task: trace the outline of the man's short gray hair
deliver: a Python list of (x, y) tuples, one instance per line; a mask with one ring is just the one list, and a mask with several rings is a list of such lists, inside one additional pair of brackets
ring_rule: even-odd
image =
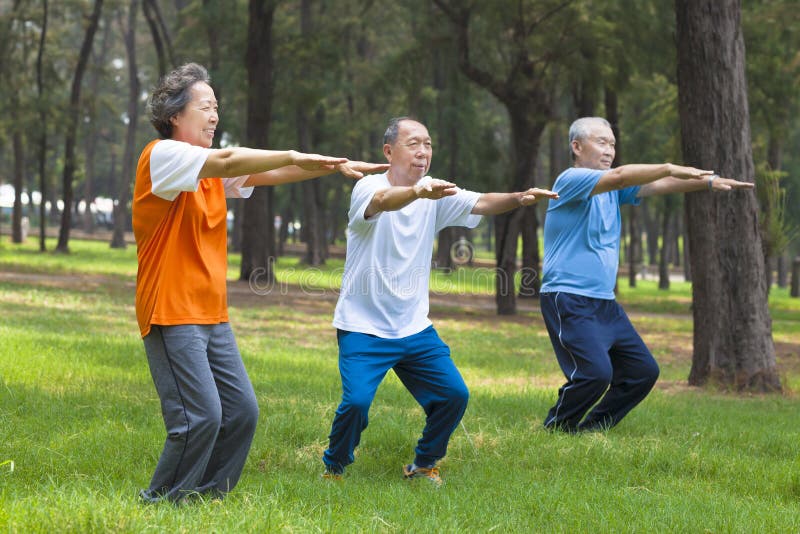
[(187, 103), (191, 101), (191, 87), (198, 82), (210, 83), (210, 77), (206, 69), (197, 63), (189, 63), (176, 68), (162, 78), (149, 99), (148, 108), (150, 121), (163, 138), (167, 139), (171, 138), (173, 131), (173, 126), (170, 119), (183, 110)]
[(403, 116), (399, 117), (395, 117), (390, 120), (386, 130), (384, 134), (384, 144), (392, 145), (396, 142), (399, 132), (399, 123), (403, 121), (408, 120), (418, 122), (417, 120), (412, 117), (408, 116)]
[(583, 117), (574, 121), (569, 128), (569, 151), (574, 161), (575, 155), (572, 149), (572, 142), (576, 140), (579, 141), (588, 137), (591, 133), (592, 127), (599, 124), (608, 128), (611, 129), (610, 123), (603, 117)]

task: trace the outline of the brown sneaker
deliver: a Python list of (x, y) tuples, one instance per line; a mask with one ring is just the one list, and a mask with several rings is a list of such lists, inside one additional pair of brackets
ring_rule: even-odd
[(435, 466), (430, 468), (418, 467), (412, 470), (412, 465), (408, 464), (403, 467), (403, 478), (409, 480), (417, 478), (425, 478), (438, 487), (442, 485), (443, 481), (440, 476), (439, 472), (439, 468)]
[(343, 476), (343, 472), (339, 472), (327, 466), (321, 477), (322, 478), (328, 480), (337, 480), (335, 481), (341, 480)]

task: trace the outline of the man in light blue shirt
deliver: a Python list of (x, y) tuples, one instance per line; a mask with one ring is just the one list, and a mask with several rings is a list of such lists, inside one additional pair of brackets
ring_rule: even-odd
[(577, 119), (570, 127), (569, 138), (574, 165), (556, 179), (553, 189), (560, 197), (556, 200), (550, 200), (544, 227), (544, 255), (541, 309), (558, 361), (567, 381), (559, 390), (557, 402), (550, 410), (544, 422), (545, 428), (570, 432), (603, 430), (614, 426), (650, 392), (659, 374), (657, 363), (614, 296), (619, 254), (621, 221), (620, 206), (624, 204), (638, 204), (640, 197), (677, 192), (705, 191), (726, 191), (742, 188), (752, 188), (753, 184), (720, 177), (712, 171), (669, 164), (634, 164), (611, 168), (615, 153), (615, 137), (608, 122), (599, 116)]

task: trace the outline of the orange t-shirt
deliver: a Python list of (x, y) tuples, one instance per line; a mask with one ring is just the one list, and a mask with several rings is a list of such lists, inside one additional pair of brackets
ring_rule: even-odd
[[(142, 338), (149, 333), (151, 325), (212, 324), (228, 321), (226, 281), (227, 263), (227, 229), (226, 184), (220, 179), (212, 178), (196, 179), (209, 153), (208, 149), (170, 140), (154, 140), (145, 147), (138, 162), (132, 207), (133, 227), (137, 245), (138, 267), (136, 293), (136, 314)], [(246, 177), (237, 181), (240, 186)]]

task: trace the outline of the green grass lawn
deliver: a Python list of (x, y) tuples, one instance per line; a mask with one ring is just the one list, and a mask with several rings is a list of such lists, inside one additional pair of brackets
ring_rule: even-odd
[[(690, 287), (683, 283), (664, 293), (647, 283), (633, 291), (621, 280), (619, 296), (662, 364), (662, 384), (616, 428), (605, 434), (569, 436), (544, 432), (540, 424), (562, 380), (537, 312), (500, 320), (490, 312), (434, 306), (431, 316), (444, 340), (448, 342), (473, 396), (462, 426), (456, 431), (442, 469), (446, 484), (438, 491), (422, 480), (410, 484), (400, 478), (400, 465), (410, 461), (424, 420), (421, 411), (392, 373), (379, 390), (355, 461), (342, 482), (321, 481), (321, 456), (340, 393), (335, 338), (330, 322), (335, 299), (294, 299), (278, 294), (246, 297), (247, 285), (237, 282), (231, 296), (231, 320), (259, 400), (261, 415), (253, 447), (239, 486), (226, 500), (184, 507), (140, 505), (135, 495), (148, 484), (165, 434), (133, 312), (135, 249), (110, 250), (105, 243), (72, 242), (72, 255), (39, 254), (31, 244), (20, 248), (0, 241), (0, 272), (15, 274), (0, 280), (0, 531), (17, 532), (532, 532), (800, 532), (800, 401), (796, 394), (800, 373), (789, 349), (784, 353), (787, 394), (734, 396), (685, 387), (691, 342)], [(771, 296), (776, 343), (793, 347), (795, 360), (800, 357), (800, 305), (781, 290)], [(335, 289), (341, 276), (341, 262), (308, 273), (289, 257), (278, 264), (278, 280), (285, 285)], [(478, 277), (436, 274), (431, 289), (442, 294), (491, 291)], [(231, 262), (231, 279), (239, 272), (235, 256)]]

